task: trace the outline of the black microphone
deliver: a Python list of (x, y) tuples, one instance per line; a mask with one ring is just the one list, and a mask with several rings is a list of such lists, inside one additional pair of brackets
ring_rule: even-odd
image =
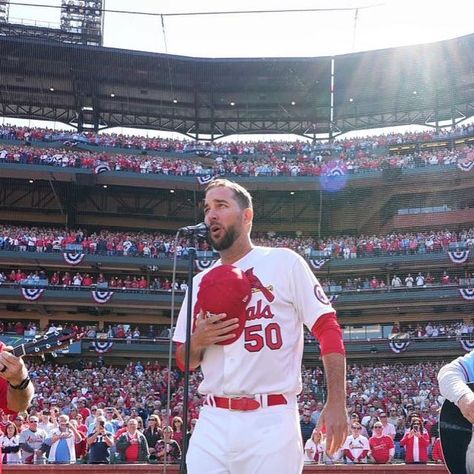
[(189, 236), (195, 236), (203, 238), (206, 238), (208, 234), (209, 230), (208, 226), (203, 222), (200, 223), (195, 225), (190, 226), (186, 226), (179, 229), (179, 233), (182, 235)]

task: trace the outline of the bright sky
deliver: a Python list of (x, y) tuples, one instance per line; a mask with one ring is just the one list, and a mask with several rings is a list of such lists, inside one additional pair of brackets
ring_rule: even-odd
[[(156, 0), (104, 0), (106, 10), (118, 10), (154, 13), (159, 15), (151, 16), (105, 12), (104, 46), (201, 57), (284, 57), (334, 55), (366, 50), (436, 41), (474, 33), (474, 0), (433, 1), (428, 0), (258, 0), (221, 1), (211, 0), (169, 2)], [(60, 10), (56, 8), (10, 5), (10, 22), (36, 22), (59, 26)], [(235, 14), (220, 15), (166, 16), (171, 13), (224, 11), (302, 9), (348, 9), (348, 10), (293, 13)], [(27, 0), (29, 4), (60, 6), (62, 0)], [(159, 14), (163, 14), (164, 32)], [(10, 0), (17, 4), (23, 0)]]
[[(427, 0), (261, 0), (241, 0), (237, 1), (205, 0), (196, 1), (184, 0), (177, 2), (153, 0), (104, 0), (106, 10), (119, 10), (163, 14), (188, 12), (300, 9), (336, 9), (349, 8), (344, 11), (327, 11), (295, 13), (236, 14), (210, 16), (164, 17), (167, 48), (167, 53), (195, 56), (219, 57), (294, 56), (314, 56), (340, 54), (356, 51), (428, 42), (459, 36), (473, 32), (474, 1), (470, 0), (437, 1)], [(166, 52), (161, 17), (107, 12), (105, 18), (104, 46), (159, 52)], [(10, 18), (49, 23), (59, 25), (60, 10), (51, 8), (10, 5)], [(62, 0), (25, 0), (25, 3), (43, 5), (60, 5)], [(23, 0), (10, 0), (15, 4)], [(358, 7), (357, 22), (354, 15)]]

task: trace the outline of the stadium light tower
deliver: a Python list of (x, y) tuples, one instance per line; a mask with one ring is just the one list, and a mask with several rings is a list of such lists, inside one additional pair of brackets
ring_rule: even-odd
[(10, 0), (0, 0), (0, 23), (8, 23), (9, 13)]
[(65, 32), (77, 35), (76, 43), (98, 46), (102, 45), (103, 37), (103, 22), (104, 18), (103, 9), (105, 0), (62, 0), (61, 9), (61, 29)]

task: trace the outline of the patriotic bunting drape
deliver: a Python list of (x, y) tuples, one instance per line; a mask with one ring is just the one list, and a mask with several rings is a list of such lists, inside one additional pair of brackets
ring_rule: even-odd
[(213, 259), (196, 259), (195, 262), (196, 269), (200, 272), (205, 270), (213, 266), (217, 260)]
[(396, 336), (389, 338), (389, 347), (392, 351), (393, 352), (398, 354), (404, 352), (408, 349), (408, 347), (410, 344), (410, 340), (407, 334), (402, 336)]
[(71, 265), (76, 265), (80, 264), (83, 260), (85, 256), (85, 254), (84, 253), (76, 252), (64, 252), (63, 255), (65, 262)]
[(474, 299), (474, 288), (460, 288), (459, 291), (461, 295), (464, 300), (473, 301)]
[(474, 167), (474, 159), (472, 160), (470, 160), (462, 162), (458, 162), (457, 165), (458, 169), (467, 172), (471, 171)]
[(471, 352), (474, 348), (474, 340), (466, 339), (460, 339), (459, 341), (463, 349), (467, 352)]
[(99, 304), (103, 304), (108, 302), (112, 297), (114, 293), (113, 291), (101, 291), (95, 290), (93, 291), (92, 292), (92, 296), (95, 302)]
[(209, 174), (207, 175), (203, 175), (197, 176), (197, 180), (200, 185), (203, 186), (209, 184), (214, 178), (215, 177)]
[(94, 168), (94, 172), (95, 174), (99, 174), (105, 172), (110, 171), (110, 165), (109, 167), (108, 163), (101, 163)]
[(113, 341), (111, 340), (98, 339), (94, 341), (91, 343), (92, 347), (97, 353), (101, 354), (110, 351), (113, 345)]
[(21, 288), (21, 293), (24, 299), (28, 300), (29, 301), (35, 301), (41, 297), (45, 290), (44, 289), (36, 288)]
[(468, 260), (470, 252), (469, 250), (468, 250), (457, 249), (453, 251), (448, 251), (448, 255), (452, 263), (458, 264), (462, 264), (466, 262)]
[(314, 258), (310, 258), (309, 260), (312, 267), (317, 270), (320, 270), (323, 266), (328, 260), (327, 258), (320, 258), (318, 259)]

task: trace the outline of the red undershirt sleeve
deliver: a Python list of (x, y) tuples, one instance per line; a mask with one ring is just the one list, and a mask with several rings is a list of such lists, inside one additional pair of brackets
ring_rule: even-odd
[(367, 456), (369, 452), (368, 450), (363, 450), (361, 454), (358, 459), (361, 460), (365, 459)]
[(344, 452), (345, 456), (349, 458), (352, 461), (356, 460), (355, 459), (353, 455), (349, 449), (345, 449)]
[[(185, 368), (185, 364), (184, 360), (180, 359), (182, 358), (178, 356), (178, 352), (176, 350), (176, 362), (177, 366), (180, 370), (184, 372)], [(176, 343), (176, 349), (179, 349), (182, 345), (183, 347), (183, 343)]]
[(345, 355), (345, 350), (341, 327), (337, 321), (335, 312), (327, 313), (319, 317), (313, 326), (311, 332), (318, 340), (320, 344), (320, 349), (321, 355), (324, 355), (332, 353), (339, 353)]

